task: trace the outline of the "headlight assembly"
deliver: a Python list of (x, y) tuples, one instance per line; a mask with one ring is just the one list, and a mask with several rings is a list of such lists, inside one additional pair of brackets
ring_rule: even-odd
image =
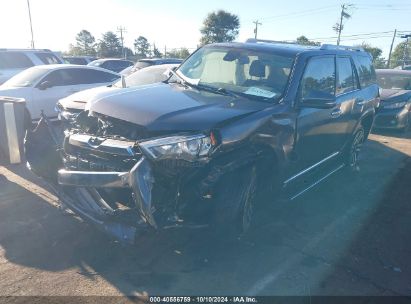
[(397, 102), (385, 105), (384, 106), (385, 109), (398, 109), (404, 107), (407, 103), (407, 101), (402, 101), (404, 102)]
[(200, 134), (201, 135), (173, 136), (151, 140), (139, 143), (139, 145), (148, 156), (154, 159), (182, 159), (188, 161), (195, 161), (208, 155), (215, 142), (213, 135), (207, 136)]

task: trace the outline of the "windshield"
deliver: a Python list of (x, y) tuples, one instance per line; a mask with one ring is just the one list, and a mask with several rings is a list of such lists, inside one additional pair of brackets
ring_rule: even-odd
[(270, 52), (214, 46), (215, 47), (206, 47), (199, 50), (183, 63), (176, 72), (190, 83), (196, 85), (206, 85), (206, 86), (242, 94), (264, 100), (280, 98), (283, 94), (287, 84), (294, 60), (294, 58), (276, 54)]
[(98, 67), (100, 66), (105, 62), (103, 61), (96, 60), (91, 62), (87, 65), (92, 66)]
[(378, 74), (377, 77), (377, 81), (380, 87), (384, 89), (409, 90), (411, 90), (411, 75), (407, 75), (387, 74)]
[[(130, 75), (125, 78), (126, 87), (133, 87), (143, 85), (151, 84), (159, 82), (166, 80), (169, 77), (166, 71), (173, 66), (171, 65), (159, 65), (139, 70)], [(117, 87), (122, 87), (122, 81), (121, 79), (113, 85)]]
[(148, 67), (155, 64), (153, 63), (155, 62), (145, 61), (138, 61), (133, 68), (137, 70), (140, 69), (142, 69)]
[(31, 87), (35, 85), (38, 81), (42, 77), (50, 71), (47, 69), (40, 68), (36, 67), (32, 67), (32, 68), (27, 69), (16, 75), (4, 83), (3, 86), (12, 87)]

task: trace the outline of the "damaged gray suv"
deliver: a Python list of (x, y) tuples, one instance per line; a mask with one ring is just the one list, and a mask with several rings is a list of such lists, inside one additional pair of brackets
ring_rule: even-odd
[(246, 43), (211, 44), (200, 48), (171, 73), (171, 78), (161, 83), (124, 89), (120, 92), (103, 95), (89, 103), (73, 122), (65, 126), (63, 132), (58, 132), (50, 126), (46, 117), (42, 119), (36, 129), (26, 136), (26, 156), (31, 169), (54, 185), (61, 202), (84, 218), (91, 221), (112, 235), (127, 242), (132, 242), (140, 231), (157, 230), (173, 227), (198, 227), (209, 226), (223, 234), (237, 236), (246, 232), (250, 226), (257, 203), (256, 194), (269, 188), (272, 202), (278, 197), (294, 199), (344, 167), (357, 168), (359, 151), (372, 126), (379, 95), (370, 56), (362, 50), (328, 45), (312, 47), (249, 39)]

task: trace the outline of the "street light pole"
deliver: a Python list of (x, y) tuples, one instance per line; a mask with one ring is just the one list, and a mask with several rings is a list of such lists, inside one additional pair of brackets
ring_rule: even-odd
[(32, 22), (30, 6), (29, 0), (27, 0), (27, 4), (28, 8), (29, 18), (31, 34), (31, 48), (33, 49), (35, 48), (34, 43), (34, 37), (33, 33)]
[(403, 51), (403, 60), (402, 67), (404, 68), (407, 55), (408, 55), (408, 49), (409, 39), (411, 36), (411, 34), (405, 34), (407, 35), (403, 35), (400, 37), (406, 39), (405, 45)]

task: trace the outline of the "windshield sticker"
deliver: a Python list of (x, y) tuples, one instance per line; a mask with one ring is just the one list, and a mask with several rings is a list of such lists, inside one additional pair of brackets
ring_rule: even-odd
[(277, 95), (278, 94), (270, 91), (255, 87), (250, 87), (249, 89), (244, 92), (243, 93), (251, 95), (264, 97), (267, 98), (271, 98)]

